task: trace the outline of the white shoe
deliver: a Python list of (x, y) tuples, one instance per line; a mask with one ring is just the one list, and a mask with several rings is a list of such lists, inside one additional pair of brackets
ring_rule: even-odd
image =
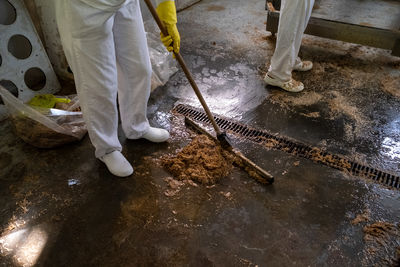
[(168, 140), (170, 136), (168, 131), (164, 129), (158, 128), (150, 127), (148, 131), (141, 137), (152, 142), (158, 143), (167, 141)]
[(131, 165), (127, 160), (122, 154), (122, 153), (118, 151), (114, 151), (110, 153), (105, 155), (100, 158), (99, 159), (103, 162), (104, 162), (110, 172), (114, 175), (120, 177), (125, 177), (129, 176), (133, 174), (133, 169)]
[(291, 78), (289, 81), (285, 82), (282, 81), (276, 78), (271, 77), (268, 73), (267, 73), (264, 79), (265, 82), (269, 85), (276, 86), (281, 88), (289, 92), (301, 92), (304, 88), (304, 87), (303, 83), (297, 81)]
[(294, 66), (293, 70), (298, 71), (308, 71), (312, 69), (313, 67), (313, 63), (310, 61), (301, 61), (298, 65)]

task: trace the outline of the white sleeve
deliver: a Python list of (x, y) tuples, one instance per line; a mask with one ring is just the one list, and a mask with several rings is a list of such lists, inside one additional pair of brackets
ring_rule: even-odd
[(156, 0), (156, 4), (157, 6), (163, 2), (170, 1), (175, 1), (173, 0)]

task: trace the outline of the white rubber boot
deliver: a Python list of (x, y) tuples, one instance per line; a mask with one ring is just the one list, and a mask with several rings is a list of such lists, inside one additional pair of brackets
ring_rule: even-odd
[(302, 72), (311, 70), (313, 67), (313, 63), (310, 61), (300, 61), (300, 63), (294, 66), (293, 70), (296, 71), (302, 71)]
[(168, 131), (164, 129), (158, 128), (150, 127), (148, 131), (141, 137), (152, 142), (158, 143), (167, 141), (168, 140), (170, 136)]
[(132, 175), (134, 170), (133, 169), (131, 165), (128, 161), (122, 154), (122, 153), (118, 151), (114, 151), (110, 153), (105, 155), (100, 158), (99, 159), (103, 162), (104, 162), (110, 172), (114, 175), (120, 177), (126, 177)]
[(276, 86), (281, 88), (289, 92), (301, 92), (304, 88), (304, 87), (303, 83), (297, 81), (292, 78), (289, 81), (285, 82), (282, 81), (276, 78), (272, 77), (267, 73), (264, 79), (265, 82), (269, 85)]

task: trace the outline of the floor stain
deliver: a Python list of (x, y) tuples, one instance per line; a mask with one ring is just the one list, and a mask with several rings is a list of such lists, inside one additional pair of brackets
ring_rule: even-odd
[(207, 7), (207, 11), (221, 11), (225, 10), (225, 7), (220, 5), (211, 5)]

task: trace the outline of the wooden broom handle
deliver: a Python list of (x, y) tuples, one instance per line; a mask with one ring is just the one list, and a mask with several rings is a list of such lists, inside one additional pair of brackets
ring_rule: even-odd
[[(185, 74), (195, 93), (213, 126), (214, 129), (217, 135), (217, 136), (222, 134), (221, 133), (220, 129), (217, 124), (204, 99), (192, 75), (180, 53), (176, 53), (174, 50), (175, 59), (176, 58)], [(151, 13), (157, 24), (160, 30), (164, 36), (168, 36), (169, 35), (167, 29), (164, 24), (159, 17), (153, 5), (150, 0), (144, 0)]]

